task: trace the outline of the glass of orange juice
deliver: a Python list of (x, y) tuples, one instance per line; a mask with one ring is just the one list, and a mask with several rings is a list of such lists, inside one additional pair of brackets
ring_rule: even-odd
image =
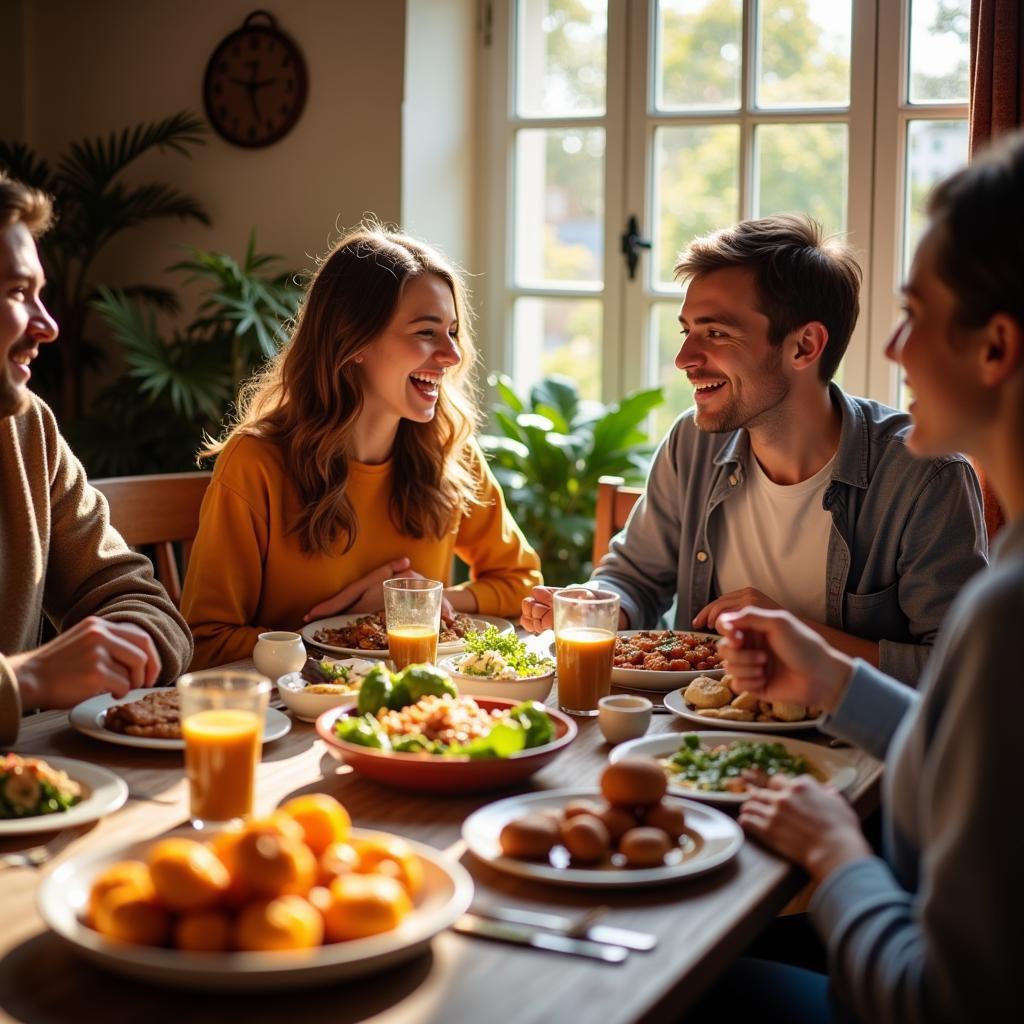
[(185, 743), (185, 763), (190, 792), (190, 820), (197, 829), (216, 827), (252, 814), (256, 766), (260, 758), (265, 717), (271, 685), (269, 679), (255, 672), (213, 669), (184, 675), (177, 682), (181, 712), (182, 732)]
[(383, 582), (388, 640), (391, 659), (399, 670), (410, 664), (436, 662), (443, 591), (443, 584), (438, 581), (416, 578), (396, 578)]
[(598, 700), (610, 693), (613, 655), (619, 616), (619, 597), (615, 593), (575, 589), (554, 592), (553, 603), (556, 650), (558, 699), (560, 709), (570, 714), (587, 717), (598, 715)]

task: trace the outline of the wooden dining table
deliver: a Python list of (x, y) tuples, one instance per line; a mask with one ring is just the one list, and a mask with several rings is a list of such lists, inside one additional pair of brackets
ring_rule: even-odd
[[(632, 952), (622, 964), (608, 964), (444, 932), (434, 938), (427, 953), (377, 975), (304, 991), (221, 994), (160, 987), (107, 972), (85, 960), (46, 927), (35, 904), (40, 880), (58, 865), (79, 854), (156, 837), (187, 822), (188, 806), (182, 753), (119, 746), (79, 734), (69, 726), (67, 712), (49, 711), (25, 719), (14, 749), (18, 754), (74, 758), (104, 766), (125, 778), (131, 795), (121, 809), (90, 826), (46, 835), (0, 840), (0, 853), (44, 845), (50, 857), (42, 866), (0, 868), (0, 1019), (51, 1024), (91, 1019), (152, 1024), (200, 1024), (229, 1018), (248, 1022), (328, 1019), (334, 1024), (364, 1020), (400, 1024), (535, 1024), (554, 1021), (612, 1024), (677, 1020), (804, 886), (807, 878), (789, 864), (748, 839), (734, 860), (711, 873), (652, 888), (578, 889), (512, 877), (481, 862), (466, 850), (459, 833), (464, 819), (478, 807), (512, 794), (595, 786), (610, 751), (593, 719), (579, 719), (579, 734), (569, 747), (524, 785), (491, 793), (436, 797), (393, 790), (365, 780), (331, 756), (313, 726), (294, 720), (289, 734), (264, 746), (257, 779), (257, 810), (263, 812), (300, 793), (325, 792), (343, 802), (357, 826), (393, 832), (427, 844), (461, 860), (473, 878), (476, 903), (575, 916), (599, 904), (608, 908), (602, 923), (655, 934), (659, 942), (651, 952)], [(876, 807), (881, 765), (861, 751), (849, 750), (858, 774), (847, 794), (862, 817)], [(691, 724), (667, 714), (653, 716), (650, 733), (690, 731)], [(816, 731), (793, 737), (827, 743)]]

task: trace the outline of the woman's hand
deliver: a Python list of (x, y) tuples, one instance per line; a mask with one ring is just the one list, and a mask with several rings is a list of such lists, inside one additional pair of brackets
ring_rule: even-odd
[(718, 617), (717, 624), (723, 635), (719, 647), (733, 692), (754, 692), (763, 700), (799, 704), (831, 711), (837, 706), (851, 674), (853, 665), (851, 658), (829, 646), (819, 635), (785, 611), (747, 607), (737, 612), (725, 612)]
[[(384, 609), (383, 581), (394, 578), (427, 578), (410, 568), (410, 559), (399, 558), (380, 566), (361, 578), (349, 584), (334, 596), (314, 606), (304, 617), (305, 622), (341, 613), (373, 613)], [(448, 599), (442, 599), (442, 617), (449, 621), (455, 616)]]
[(874, 855), (862, 833), (856, 814), (845, 800), (833, 789), (823, 785), (807, 775), (792, 777), (776, 775), (770, 780), (768, 788), (754, 788), (740, 810), (739, 822), (745, 830), (775, 852), (800, 865), (818, 882), (848, 862)]

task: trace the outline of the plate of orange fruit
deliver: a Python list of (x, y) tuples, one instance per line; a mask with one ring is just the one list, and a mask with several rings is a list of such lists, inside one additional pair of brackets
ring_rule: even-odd
[(209, 837), (190, 829), (178, 829), (163, 837), (70, 859), (45, 879), (38, 894), (39, 911), (50, 928), (85, 957), (122, 974), (177, 987), (228, 990), (295, 988), (362, 976), (414, 957), (470, 906), (473, 883), (463, 867), (437, 850), (392, 834), (353, 828), (345, 808), (326, 794), (306, 794), (289, 801), (273, 813)]

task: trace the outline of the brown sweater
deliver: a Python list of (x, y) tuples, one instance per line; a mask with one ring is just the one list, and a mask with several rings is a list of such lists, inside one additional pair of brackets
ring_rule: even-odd
[(193, 646), (187, 627), (152, 572), (148, 559), (130, 550), (110, 524), (106, 499), (87, 483), (85, 470), (61, 437), (51, 410), (34, 396), (29, 410), (20, 415), (0, 419), (0, 743), (12, 743), (17, 735), (21, 711), (17, 685), (5, 655), (23, 652), (39, 645), (41, 616), (44, 612), (60, 631), (91, 615), (140, 626), (152, 637), (162, 661), (161, 682), (173, 681), (190, 662)]

